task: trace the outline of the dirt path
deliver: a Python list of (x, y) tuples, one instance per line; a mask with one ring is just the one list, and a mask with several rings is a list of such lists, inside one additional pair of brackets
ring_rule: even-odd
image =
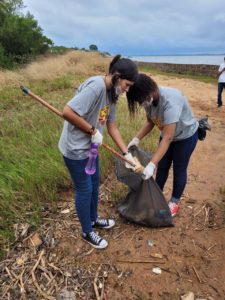
[[(210, 300), (225, 299), (225, 264), (224, 260), (225, 248), (225, 224), (223, 196), (219, 192), (219, 188), (225, 186), (224, 180), (225, 160), (225, 107), (216, 108), (216, 87), (210, 84), (206, 84), (188, 79), (179, 79), (162, 76), (156, 76), (156, 81), (161, 85), (175, 87), (183, 91), (188, 97), (194, 112), (197, 117), (208, 115), (212, 129), (204, 142), (199, 142), (196, 150), (192, 157), (189, 169), (189, 178), (179, 214), (174, 218), (175, 227), (171, 228), (156, 229), (146, 228), (129, 223), (118, 215), (112, 191), (116, 189), (116, 180), (112, 178), (102, 186), (100, 209), (103, 215), (113, 216), (116, 220), (116, 227), (109, 231), (101, 232), (104, 237), (109, 240), (109, 247), (103, 251), (94, 250), (80, 239), (80, 229), (77, 221), (74, 217), (72, 195), (68, 193), (67, 202), (64, 201), (58, 211), (71, 210), (68, 214), (58, 214), (53, 223), (46, 223), (45, 229), (48, 237), (54, 237), (55, 244), (48, 251), (37, 276), (39, 280), (47, 265), (48, 267), (48, 276), (54, 274), (54, 279), (49, 280), (52, 284), (57, 280), (58, 294), (62, 285), (69, 290), (75, 290), (77, 299), (97, 299), (93, 287), (94, 279), (96, 279), (102, 299), (113, 300), (136, 299), (169, 299), (176, 300), (189, 291), (195, 293), (195, 299), (205, 299)], [(171, 190), (171, 177), (165, 189), (166, 198), (169, 199)], [(34, 293), (31, 287), (26, 299), (44, 299), (43, 297), (35, 298)], [(20, 246), (15, 254), (21, 256), (28, 250)], [(157, 275), (152, 271), (153, 267), (161, 267), (161, 274)], [(32, 253), (34, 262), (39, 258), (39, 252)], [(14, 291), (15, 296), (7, 299), (20, 299), (19, 292)], [(44, 280), (41, 286), (44, 290)], [(6, 273), (4, 278), (10, 277)], [(33, 284), (27, 280), (26, 284)], [(45, 288), (50, 291), (49, 285)]]

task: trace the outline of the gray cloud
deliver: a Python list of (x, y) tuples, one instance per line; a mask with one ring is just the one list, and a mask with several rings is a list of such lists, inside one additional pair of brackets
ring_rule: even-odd
[(29, 10), (38, 21), (45, 34), (54, 41), (56, 45), (74, 46), (87, 48), (90, 44), (96, 44), (101, 51), (107, 51), (111, 53), (134, 54), (159, 54), (209, 52), (214, 53), (225, 52), (225, 11), (223, 11), (224, 0), (186, 0), (182, 1), (178, 0), (141, 0), (137, 1), (129, 0), (115, 0), (111, 1), (105, 0), (63, 0), (25, 0), (23, 1), (26, 6), (25, 11)]

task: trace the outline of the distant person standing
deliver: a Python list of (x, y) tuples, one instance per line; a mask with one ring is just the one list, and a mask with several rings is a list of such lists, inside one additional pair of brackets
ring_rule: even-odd
[(218, 94), (217, 103), (218, 107), (221, 107), (222, 105), (222, 92), (225, 87), (225, 58), (224, 56), (224, 61), (220, 66), (218, 70)]

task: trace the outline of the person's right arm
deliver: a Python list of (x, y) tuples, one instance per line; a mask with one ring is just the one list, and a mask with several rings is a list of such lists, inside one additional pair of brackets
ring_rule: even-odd
[(90, 134), (92, 130), (92, 125), (87, 122), (84, 118), (80, 116), (75, 112), (67, 105), (66, 105), (63, 110), (63, 116), (65, 120), (66, 120), (73, 125), (74, 125), (80, 129), (81, 130), (85, 132)]

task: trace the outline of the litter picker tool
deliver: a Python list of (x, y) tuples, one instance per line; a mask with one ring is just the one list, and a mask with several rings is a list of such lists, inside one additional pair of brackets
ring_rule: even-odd
[[(25, 87), (24, 86), (20, 86), (20, 87), (23, 92), (31, 97), (36, 100), (44, 106), (59, 116), (64, 119), (62, 112), (61, 112), (51, 105), (44, 100), (40, 97), (33, 93)], [(122, 160), (128, 163), (133, 167), (135, 167), (135, 166), (131, 161), (127, 159), (122, 155), (106, 144), (104, 143), (101, 144), (101, 145), (113, 154), (118, 157)]]

